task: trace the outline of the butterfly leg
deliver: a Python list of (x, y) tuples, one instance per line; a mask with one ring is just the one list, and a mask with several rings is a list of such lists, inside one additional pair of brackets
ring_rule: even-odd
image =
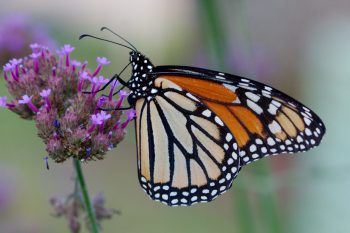
[[(125, 81), (118, 75), (116, 78), (119, 82), (119, 83), (123, 85), (123, 89), (125, 87), (128, 87), (129, 84)], [(117, 93), (119, 93), (117, 92), (115, 93), (113, 94), (115, 95)]]
[[(122, 87), (117, 90), (117, 91), (113, 93), (113, 97), (114, 96), (117, 94), (126, 87), (128, 87), (127, 84), (128, 86), (127, 82), (126, 82), (118, 76), (116, 76), (116, 79), (120, 82), (118, 83), (122, 84)], [(110, 95), (102, 94), (102, 96), (107, 97), (111, 96)]]
[(118, 77), (119, 77), (116, 73), (103, 87), (96, 91), (84, 91), (81, 93), (86, 94), (95, 94), (102, 91), (106, 89), (107, 85), (108, 87), (116, 78), (118, 81)]
[(109, 111), (124, 110), (128, 110), (134, 108), (132, 106), (128, 106), (126, 107), (112, 108), (99, 108), (99, 110), (105, 111)]
[(123, 86), (127, 86), (127, 82), (126, 82), (120, 78), (120, 76), (130, 64), (129, 62), (121, 71), (119, 74), (115, 74), (103, 87), (98, 90), (93, 92), (91, 91), (84, 91), (81, 93), (88, 94), (95, 94), (102, 91), (106, 89), (106, 87), (110, 85), (115, 79), (119, 81)]
[[(114, 94), (113, 92), (113, 96), (117, 94), (126, 87), (128, 87), (128, 83), (126, 82), (118, 76), (117, 75), (115, 76), (116, 78), (122, 86), (123, 87), (120, 87)], [(99, 108), (99, 110), (107, 111), (124, 110), (132, 109), (134, 107), (130, 106), (128, 106), (126, 107), (110, 108)], [(110, 97), (112, 96), (103, 94), (102, 96), (106, 97)]]

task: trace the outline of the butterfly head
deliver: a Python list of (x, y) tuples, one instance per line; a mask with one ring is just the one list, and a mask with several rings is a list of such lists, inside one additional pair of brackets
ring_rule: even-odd
[(138, 65), (141, 70), (141, 66), (142, 67), (146, 70), (151, 70), (152, 67), (153, 69), (153, 65), (147, 57), (141, 53), (133, 50), (133, 51), (130, 52), (130, 61), (133, 66)]
[(150, 82), (149, 78), (152, 77), (148, 74), (153, 70), (154, 67), (150, 60), (144, 55), (140, 53), (137, 51), (131, 51), (130, 54), (130, 62), (132, 66), (132, 75), (129, 81), (128, 82), (128, 86), (130, 90), (129, 101), (129, 103), (133, 103), (134, 102), (139, 98), (147, 96), (148, 94), (150, 84), (148, 83)]

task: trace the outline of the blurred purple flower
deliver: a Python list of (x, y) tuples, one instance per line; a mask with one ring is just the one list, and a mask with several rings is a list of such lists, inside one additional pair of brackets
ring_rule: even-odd
[(9, 189), (9, 185), (6, 181), (1, 179), (0, 182), (0, 213), (3, 213), (9, 206), (12, 200), (11, 191)]
[(13, 175), (8, 170), (7, 172), (5, 167), (0, 167), (0, 172), (1, 170), (0, 177), (0, 216), (6, 211), (10, 208), (11, 205), (14, 201), (15, 197), (14, 188), (15, 190), (14, 180), (15, 182)]
[(2, 65), (9, 59), (13, 57), (19, 57), (30, 52), (29, 45), (32, 41), (35, 41), (46, 46), (54, 47), (56, 43), (49, 35), (44, 25), (35, 23), (27, 16), (20, 14), (11, 14), (0, 18), (0, 64)]
[(114, 214), (120, 214), (120, 211), (113, 209), (106, 209), (105, 207), (105, 203), (106, 201), (103, 193), (101, 192), (100, 192), (93, 198), (92, 203), (93, 206), (95, 211), (96, 217), (97, 220), (100, 221), (104, 219), (110, 219), (113, 215)]
[[(80, 196), (74, 193), (64, 198), (54, 197), (50, 198), (50, 202), (54, 210), (53, 216), (58, 217), (64, 217), (67, 221), (71, 232), (76, 233), (80, 232), (81, 228), (81, 221), (84, 217), (87, 228), (90, 228), (90, 223), (85, 211), (85, 209)], [(105, 206), (105, 199), (103, 193), (99, 193), (92, 199), (92, 204), (96, 217), (97, 222), (100, 224), (102, 220), (106, 219), (110, 219), (115, 214), (120, 214), (119, 210), (111, 209), (107, 209)]]

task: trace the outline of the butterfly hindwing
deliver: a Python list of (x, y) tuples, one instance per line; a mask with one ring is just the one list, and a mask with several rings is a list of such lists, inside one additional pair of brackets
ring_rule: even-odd
[(151, 198), (165, 203), (172, 206), (181, 205), (191, 205), (198, 202), (206, 202), (210, 201), (231, 187), (233, 181), (240, 169), (240, 162), (237, 144), (229, 130), (222, 122), (217, 120), (215, 114), (200, 101), (190, 94), (172, 83), (163, 81), (157, 93), (150, 98), (142, 98), (137, 101), (136, 106), (137, 112), (136, 127), (138, 147), (138, 161), (139, 179), (142, 187)]

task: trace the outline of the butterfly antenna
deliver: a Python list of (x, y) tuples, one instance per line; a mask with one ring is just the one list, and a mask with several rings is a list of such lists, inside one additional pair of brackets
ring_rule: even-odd
[(102, 26), (101, 31), (106, 30), (107, 30), (118, 37), (122, 40), (128, 44), (136, 51), (138, 51), (134, 45), (124, 38), (107, 27), (103, 27)]
[(84, 39), (82, 38), (88, 37), (103, 41), (104, 41), (118, 45), (129, 49), (133, 51), (137, 51), (136, 48), (132, 47), (134, 46), (130, 47), (129, 46), (119, 43), (106, 39), (102, 38), (87, 34), (84, 34), (79, 36), (79, 40)]

